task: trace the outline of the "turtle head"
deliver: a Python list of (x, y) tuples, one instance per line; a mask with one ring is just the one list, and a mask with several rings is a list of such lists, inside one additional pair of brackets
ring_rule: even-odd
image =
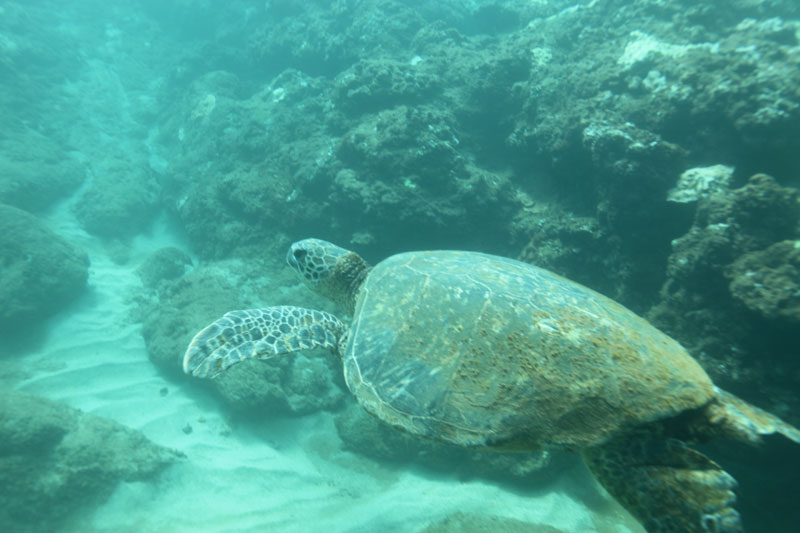
[(368, 264), (356, 253), (342, 248), (324, 240), (310, 238), (292, 243), (286, 257), (287, 263), (298, 273), (307, 286), (319, 294), (345, 306), (352, 313), (354, 309), (358, 291), (370, 268)]
[(310, 238), (293, 243), (288, 252), (286, 258), (287, 263), (302, 277), (306, 284), (313, 288), (317, 285), (324, 283), (331, 275), (334, 270), (339, 259), (352, 252), (323, 240)]

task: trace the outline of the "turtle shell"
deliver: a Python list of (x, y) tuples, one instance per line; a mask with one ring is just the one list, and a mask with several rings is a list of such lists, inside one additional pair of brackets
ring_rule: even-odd
[(581, 448), (599, 444), (640, 424), (670, 417), (705, 404), (715, 395), (711, 380), (695, 360), (678, 343), (623, 306), (598, 293), (548, 271), (511, 259), (471, 252), (435, 251), (404, 253), (387, 258), (372, 269), (360, 290), (352, 325), (342, 352), (346, 383), (362, 405), (384, 421), (412, 433), (465, 446), (499, 446), (523, 448)]

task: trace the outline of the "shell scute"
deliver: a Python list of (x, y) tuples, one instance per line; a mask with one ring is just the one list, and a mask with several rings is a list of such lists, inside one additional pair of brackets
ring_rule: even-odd
[(587, 288), (542, 269), (508, 259), (474, 252), (410, 252), (390, 257), (372, 268), (359, 294), (351, 332), (343, 352), (347, 383), (367, 409), (391, 424), (423, 436), (435, 436), (462, 445), (493, 445), (576, 448), (598, 444), (639, 424), (667, 417), (704, 404), (715, 394), (709, 377), (679, 344), (619, 304)]

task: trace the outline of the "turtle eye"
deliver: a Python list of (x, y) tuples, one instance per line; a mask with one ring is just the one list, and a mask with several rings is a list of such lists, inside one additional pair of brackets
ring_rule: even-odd
[(295, 260), (299, 262), (303, 260), (307, 255), (307, 251), (303, 249), (297, 249), (293, 251), (293, 256)]

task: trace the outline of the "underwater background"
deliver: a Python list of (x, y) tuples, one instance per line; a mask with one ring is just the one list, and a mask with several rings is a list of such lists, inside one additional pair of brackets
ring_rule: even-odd
[[(800, 6), (796, 0), (484, 0), (0, 0), (0, 531), (49, 532), (642, 532), (641, 527), (599, 487), (574, 453), (499, 454), (435, 444), (398, 433), (364, 413), (344, 386), (339, 360), (325, 352), (308, 352), (239, 364), (215, 380), (192, 380), (181, 372), (182, 355), (195, 332), (229, 310), (287, 304), (343, 312), (302, 285), (283, 262), (290, 242), (307, 237), (326, 239), (358, 252), (373, 264), (396, 252), (427, 249), (474, 250), (516, 258), (554, 271), (621, 302), (682, 343), (720, 386), (798, 426), (800, 410)], [(719, 442), (703, 448), (739, 480), (739, 507), (748, 532), (790, 532), (799, 522), (800, 449), (776, 438), (757, 449)]]

